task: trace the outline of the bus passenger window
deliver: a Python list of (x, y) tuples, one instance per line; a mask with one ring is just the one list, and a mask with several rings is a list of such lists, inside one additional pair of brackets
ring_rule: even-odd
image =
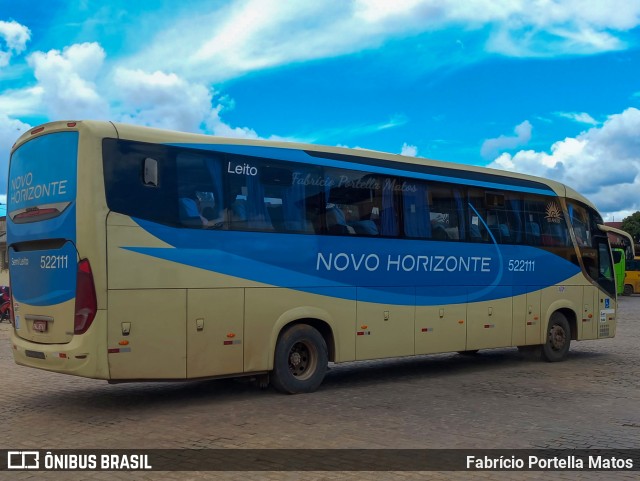
[(431, 232), (430, 209), (428, 195), (428, 185), (424, 182), (407, 183), (403, 193), (403, 210), (404, 230), (405, 236), (413, 238), (431, 238)]
[(179, 213), (180, 221), (183, 225), (187, 226), (196, 227), (201, 227), (203, 224), (203, 222), (196, 200), (188, 197), (183, 197), (179, 199)]
[(538, 223), (534, 222), (525, 222), (525, 235), (526, 243), (530, 245), (540, 245), (540, 227)]
[(457, 240), (464, 237), (464, 229), (460, 222), (462, 218), (462, 202), (461, 197), (453, 189), (436, 184), (434, 185), (430, 184), (429, 194), (428, 195), (429, 203), (428, 210), (431, 238), (435, 240)]
[[(491, 242), (491, 237), (488, 230), (489, 221), (486, 206), (486, 196), (484, 190), (476, 189), (469, 189), (468, 194), (468, 203), (469, 207), (468, 211), (469, 219), (469, 237), (472, 242)], [(492, 221), (495, 221), (495, 216), (493, 216)]]
[(339, 235), (348, 234), (355, 234), (355, 229), (348, 225), (343, 211), (335, 204), (328, 204), (326, 207), (325, 218), (327, 227), (329, 234), (335, 234)]

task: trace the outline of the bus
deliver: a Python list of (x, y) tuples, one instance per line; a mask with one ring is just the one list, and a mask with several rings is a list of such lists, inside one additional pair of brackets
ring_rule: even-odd
[(629, 295), (638, 290), (638, 276), (636, 275), (637, 267), (635, 252), (635, 244), (631, 235), (627, 232), (623, 230), (608, 226), (601, 227), (608, 233), (610, 244), (612, 248), (616, 286), (616, 292), (618, 296), (623, 295)]
[(589, 201), (566, 185), (532, 176), (371, 151), (282, 142), (230, 139), (101, 121), (57, 121), (24, 132), (12, 148), (9, 173), (7, 230), (13, 312), (11, 341), (16, 364), (112, 382), (203, 379), (248, 376), (285, 393), (310, 393), (320, 387), (330, 363), (452, 352), (468, 354), (491, 348), (519, 347), (526, 355), (553, 362), (565, 360), (572, 341), (615, 337), (616, 296), (610, 244), (600, 215)]
[(628, 296), (635, 294), (640, 293), (640, 258), (637, 257), (633, 260), (626, 262), (626, 269), (624, 274), (623, 289), (623, 295)]
[(614, 266), (614, 270), (616, 285), (616, 292), (617, 296), (623, 295), (625, 286), (625, 272), (627, 268), (627, 263), (624, 249), (618, 248), (612, 248), (613, 260)]

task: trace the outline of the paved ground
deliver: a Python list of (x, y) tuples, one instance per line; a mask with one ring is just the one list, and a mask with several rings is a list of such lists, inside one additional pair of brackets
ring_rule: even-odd
[[(640, 448), (640, 296), (620, 300), (618, 335), (614, 340), (574, 342), (568, 362), (553, 364), (522, 360), (515, 349), (484, 351), (475, 357), (440, 355), (333, 366), (320, 390), (311, 395), (288, 396), (261, 390), (245, 382), (231, 380), (172, 384), (133, 384), (115, 385), (19, 367), (13, 363), (9, 341), (9, 324), (0, 325), (0, 368), (3, 384), (0, 394), (0, 449), (153, 448), (579, 448)], [(556, 472), (449, 472), (427, 473), (318, 472), (304, 473), (282, 472), (55, 473), (3, 472), (0, 478), (13, 479), (308, 479), (636, 479), (638, 473)]]

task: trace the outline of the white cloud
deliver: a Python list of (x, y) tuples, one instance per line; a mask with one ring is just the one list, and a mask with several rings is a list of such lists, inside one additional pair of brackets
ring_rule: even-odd
[(418, 152), (418, 148), (414, 145), (410, 145), (405, 142), (402, 147), (401, 151), (401, 155), (416, 157)]
[[(113, 77), (116, 98), (120, 101), (117, 107), (118, 112), (114, 114), (120, 121), (142, 125), (191, 132), (204, 132), (223, 137), (257, 139), (261, 138), (255, 130), (247, 127), (233, 127), (220, 118), (223, 111), (233, 109), (235, 101), (227, 96), (218, 97), (214, 91), (197, 82), (190, 82), (175, 74), (158, 71), (150, 73), (139, 70), (131, 70), (117, 67)], [(281, 137), (269, 136), (273, 140), (285, 140)]]
[[(27, 27), (22, 25), (17, 22), (13, 21), (8, 22), (0, 20), (0, 43), (0, 68), (8, 65), (13, 54), (23, 52), (30, 37), (31, 32)], [(5, 47), (2, 48), (4, 43)]]
[(640, 110), (631, 107), (619, 114), (612, 115), (599, 127), (594, 127), (573, 138), (569, 138), (556, 142), (551, 146), (550, 153), (527, 150), (520, 151), (513, 155), (504, 152), (488, 166), (496, 168), (536, 175), (565, 183), (589, 198), (605, 214), (640, 211), (640, 138), (637, 133), (640, 129)]
[[(214, 98), (214, 91), (200, 82), (189, 81), (179, 75), (159, 70), (149, 72), (139, 69), (116, 67), (110, 73), (105, 63), (106, 55), (104, 50), (97, 42), (70, 45), (61, 51), (36, 52), (28, 57), (29, 65), (33, 68), (37, 82), (34, 86), (4, 91), (0, 96), (0, 111), (22, 116), (48, 114), (51, 120), (61, 119), (108, 118), (143, 125), (193, 132), (205, 132), (227, 137), (260, 138), (256, 131), (247, 127), (232, 127), (221, 119), (221, 112), (234, 108), (234, 100), (226, 96)], [(270, 139), (284, 139), (272, 135)]]
[(141, 70), (130, 70), (122, 68), (117, 68), (114, 74), (115, 95), (121, 100), (118, 117), (121, 121), (143, 125), (193, 132), (199, 132), (211, 109), (212, 93), (203, 85), (188, 82), (176, 74), (159, 71), (148, 73)]
[(42, 103), (43, 89), (40, 85), (21, 89), (5, 90), (0, 96), (0, 112), (6, 112), (15, 117), (22, 116), (27, 116), (42, 113), (43, 101)]
[(574, 112), (557, 112), (556, 114), (561, 117), (569, 119), (579, 123), (583, 123), (593, 125), (598, 125), (598, 121), (597, 121), (589, 114), (584, 112), (580, 113)]
[(485, 158), (495, 157), (500, 151), (512, 149), (525, 145), (530, 140), (531, 136), (532, 126), (530, 122), (526, 120), (514, 128), (515, 136), (508, 136), (502, 135), (496, 138), (488, 139), (484, 141), (481, 150), (481, 155)]
[(292, 0), (244, 0), (226, 4), (216, 10), (203, 9), (195, 19), (191, 10), (149, 41), (149, 46), (128, 60), (130, 65), (143, 63), (149, 68), (173, 71), (189, 78), (205, 78), (211, 81), (223, 80), (252, 71), (301, 61), (338, 56), (376, 47), (389, 40), (427, 32), (439, 32), (456, 26), (456, 42), (464, 32), (483, 32), (485, 52), (518, 57), (531, 56), (535, 57), (597, 53), (625, 48), (624, 33), (640, 24), (640, 2), (636, 0), (612, 0), (605, 5), (595, 4), (586, 9), (580, 0), (553, 1), (549, 0), (470, 0), (463, 2), (456, 0), (398, 0), (394, 1), (374, 0), (303, 2)]
[(38, 100), (47, 111), (52, 120), (84, 118), (109, 118), (109, 107), (107, 102), (98, 92), (95, 82), (101, 71), (105, 57), (105, 53), (101, 46), (96, 43), (84, 43), (72, 45), (61, 50), (51, 50), (47, 52), (36, 52), (28, 57), (29, 65), (33, 68), (40, 90), (33, 92), (40, 96)]
[(223, 106), (219, 104), (211, 111), (209, 116), (206, 120), (206, 126), (208, 131), (217, 136), (232, 138), (237, 138), (256, 139), (260, 138), (254, 129), (246, 127), (232, 127), (223, 121), (220, 116), (220, 113), (226, 109)]

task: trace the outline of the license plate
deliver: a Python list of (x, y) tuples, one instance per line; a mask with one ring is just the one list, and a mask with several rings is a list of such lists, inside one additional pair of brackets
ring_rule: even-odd
[(33, 323), (33, 327), (34, 331), (45, 333), (47, 329), (47, 321), (41, 320), (35, 320)]

